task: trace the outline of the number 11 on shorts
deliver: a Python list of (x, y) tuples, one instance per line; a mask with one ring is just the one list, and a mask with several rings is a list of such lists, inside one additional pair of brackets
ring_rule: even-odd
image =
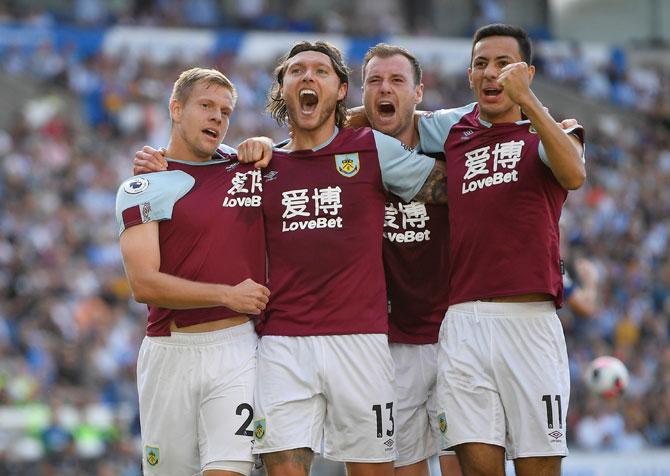
[[(382, 404), (376, 404), (372, 406), (372, 410), (375, 414), (376, 418), (376, 424), (377, 438), (383, 438), (383, 427), (382, 408)], [(393, 402), (386, 402), (385, 407), (388, 411), (388, 420), (390, 423), (390, 429), (386, 429), (386, 436), (389, 437), (393, 436), (394, 432)]]

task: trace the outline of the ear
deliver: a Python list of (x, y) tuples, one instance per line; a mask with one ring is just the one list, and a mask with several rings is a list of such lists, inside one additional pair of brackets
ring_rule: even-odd
[(536, 70), (534, 65), (529, 65), (528, 68), (529, 78), (529, 82), (532, 82), (533, 79), (535, 74)]
[(178, 122), (180, 121), (183, 110), (182, 106), (180, 102), (174, 99), (172, 99), (169, 104), (170, 116), (173, 122)]
[(472, 68), (468, 68), (467, 71), (468, 80), (469, 88), (472, 90), (474, 90), (474, 88), (472, 80)]
[(423, 96), (424, 89), (424, 85), (425, 84), (421, 83), (415, 87), (415, 102), (414, 100), (415, 105), (417, 105), (421, 103)]
[(348, 89), (348, 83), (343, 83), (339, 85), (337, 101), (341, 101), (346, 97)]

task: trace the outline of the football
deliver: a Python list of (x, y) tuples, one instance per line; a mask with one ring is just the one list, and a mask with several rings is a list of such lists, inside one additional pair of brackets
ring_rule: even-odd
[(614, 398), (622, 394), (629, 382), (629, 376), (626, 366), (618, 359), (611, 356), (602, 356), (593, 360), (588, 366), (584, 375), (584, 381), (591, 392), (605, 398)]

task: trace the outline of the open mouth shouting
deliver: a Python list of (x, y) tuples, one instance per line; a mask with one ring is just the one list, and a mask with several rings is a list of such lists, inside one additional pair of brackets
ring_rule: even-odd
[(384, 119), (390, 119), (395, 115), (396, 109), (395, 105), (389, 101), (380, 101), (377, 106), (377, 112), (380, 117)]
[(315, 110), (319, 101), (317, 93), (312, 89), (302, 89), (299, 94), (299, 100), (301, 112), (306, 115), (311, 115)]
[(484, 98), (485, 97), (493, 100), (499, 97), (503, 92), (503, 88), (499, 87), (491, 86), (487, 87), (482, 88)]

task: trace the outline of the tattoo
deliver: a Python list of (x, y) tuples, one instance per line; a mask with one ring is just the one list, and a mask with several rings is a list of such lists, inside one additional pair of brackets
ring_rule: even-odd
[(274, 476), (284, 474), (290, 467), (290, 472), (301, 471), (304, 476), (308, 476), (313, 458), (313, 453), (311, 449), (307, 448), (298, 448), (296, 449), (288, 450), (262, 454), (262, 460), (267, 470), (268, 476)]
[(424, 183), (422, 187), (413, 199), (419, 201), (430, 204), (439, 205), (447, 205), (447, 185), (446, 168), (443, 162), (436, 161), (433, 169)]

